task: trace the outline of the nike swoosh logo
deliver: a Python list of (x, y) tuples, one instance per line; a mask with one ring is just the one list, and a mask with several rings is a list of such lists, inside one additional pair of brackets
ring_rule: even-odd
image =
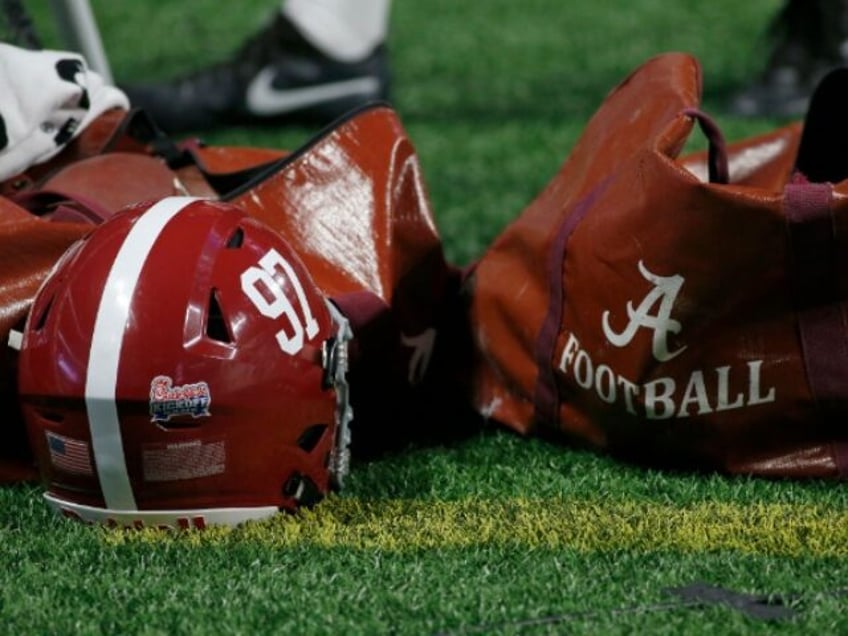
[(305, 87), (280, 89), (274, 87), (272, 83), (276, 73), (274, 67), (265, 67), (251, 80), (246, 93), (246, 106), (248, 111), (255, 115), (270, 116), (283, 114), (321, 103), (342, 98), (379, 93), (379, 80), (375, 77), (369, 76)]

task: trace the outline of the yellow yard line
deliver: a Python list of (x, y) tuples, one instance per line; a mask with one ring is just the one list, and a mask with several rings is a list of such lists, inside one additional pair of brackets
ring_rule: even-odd
[(571, 549), (588, 552), (618, 550), (694, 552), (729, 550), (758, 555), (821, 556), (848, 556), (848, 510), (807, 505), (710, 502), (681, 506), (662, 503), (606, 500), (528, 499), (436, 501), (418, 500), (368, 500), (332, 496), (314, 509), (294, 515), (282, 514), (265, 522), (251, 523), (235, 529), (211, 528), (198, 532), (170, 533), (166, 531), (104, 531), (105, 540), (111, 543), (158, 541), (210, 545), (226, 542), (258, 542), (276, 548), (307, 547), (392, 550), (468, 548), (488, 546), (533, 549)]

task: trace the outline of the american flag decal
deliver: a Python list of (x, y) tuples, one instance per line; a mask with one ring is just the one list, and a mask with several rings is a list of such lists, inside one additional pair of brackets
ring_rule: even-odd
[(88, 443), (66, 437), (47, 431), (46, 436), (52, 465), (59, 470), (78, 475), (92, 475), (93, 472)]

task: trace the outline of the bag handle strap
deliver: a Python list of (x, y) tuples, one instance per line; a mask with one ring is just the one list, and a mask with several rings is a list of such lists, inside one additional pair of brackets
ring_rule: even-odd
[(729, 184), (729, 172), (726, 143), (722, 133), (716, 122), (708, 115), (699, 109), (695, 108), (687, 108), (682, 111), (682, 114), (697, 121), (708, 142), (708, 174), (710, 183)]

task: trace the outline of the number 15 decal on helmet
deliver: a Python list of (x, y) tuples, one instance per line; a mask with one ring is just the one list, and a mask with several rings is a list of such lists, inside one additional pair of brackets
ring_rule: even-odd
[(349, 424), (352, 417), (345, 374), (350, 330), (346, 318), (321, 294), (295, 253), (280, 235), (232, 205), (176, 196), (126, 210), (101, 225), (67, 252), (38, 294), (24, 332), (19, 365), (19, 388), (30, 437), (51, 506), (66, 516), (123, 526), (201, 527), (210, 524), (234, 524), (314, 503), (341, 483), (348, 467)]

